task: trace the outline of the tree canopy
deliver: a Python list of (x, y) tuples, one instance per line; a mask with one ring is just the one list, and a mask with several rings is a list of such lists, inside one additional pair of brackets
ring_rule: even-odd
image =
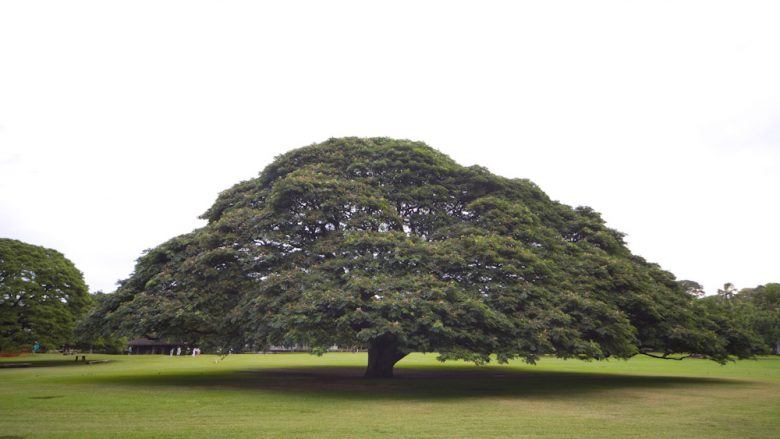
[(10, 351), (29, 348), (36, 340), (44, 346), (53, 347), (60, 346), (73, 340), (73, 327), (91, 301), (81, 272), (77, 270), (73, 263), (56, 251), (10, 239), (0, 239), (0, 351)]
[(628, 251), (621, 233), (607, 227), (598, 213), (587, 207), (572, 208), (552, 200), (531, 181), (499, 177), (478, 166), (464, 167), (423, 143), (383, 138), (342, 138), (290, 151), (266, 167), (256, 178), (238, 184), (220, 194), (213, 206), (202, 216), (209, 224), (188, 234), (176, 237), (141, 255), (133, 273), (91, 318), (111, 330), (190, 339), (206, 345), (258, 348), (281, 344), (299, 344), (321, 351), (332, 345), (365, 347), (369, 354), (368, 376), (392, 376), (393, 365), (411, 351), (438, 352), (442, 358), (487, 362), (493, 354), (501, 361), (519, 357), (533, 363), (542, 355), (591, 359), (624, 358), (643, 353), (667, 358), (678, 353), (697, 353), (721, 362), (731, 355), (750, 356), (750, 350), (729, 350), (728, 330), (701, 313), (672, 274)]

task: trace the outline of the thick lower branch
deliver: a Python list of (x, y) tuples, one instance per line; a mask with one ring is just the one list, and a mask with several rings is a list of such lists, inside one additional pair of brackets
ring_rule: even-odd
[(652, 354), (654, 353), (640, 351), (639, 353), (650, 357), (655, 358), (667, 360), (673, 360), (680, 361), (684, 359), (689, 358), (693, 356), (693, 354), (686, 355), (681, 357), (669, 357), (670, 353), (666, 353), (661, 355)]

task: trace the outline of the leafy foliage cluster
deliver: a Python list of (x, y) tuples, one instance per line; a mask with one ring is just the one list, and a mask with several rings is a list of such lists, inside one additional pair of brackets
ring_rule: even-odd
[(529, 180), (499, 177), (478, 166), (464, 167), (423, 143), (380, 138), (341, 138), (294, 150), (279, 157), (257, 177), (224, 191), (203, 217), (209, 221), (205, 227), (175, 238), (143, 254), (132, 274), (92, 317), (92, 323), (128, 334), (150, 334), (192, 340), (204, 345), (260, 348), (274, 344), (294, 343), (322, 349), (332, 345), (383, 348), (394, 361), (411, 351), (437, 351), (444, 357), (484, 362), (493, 354), (500, 360), (520, 357), (532, 363), (543, 354), (583, 358), (630, 357), (642, 352), (666, 354), (695, 352), (721, 362), (731, 354), (750, 356), (750, 350), (734, 350), (728, 330), (698, 311), (693, 300), (671, 274), (629, 252), (620, 233), (607, 227), (598, 213), (587, 207), (572, 208), (554, 201)]
[(90, 297), (82, 275), (71, 262), (60, 253), (56, 251), (10, 239), (0, 239), (0, 351), (28, 350), (36, 340), (44, 347), (55, 348), (71, 342), (74, 338), (73, 330), (77, 321), (91, 303)]

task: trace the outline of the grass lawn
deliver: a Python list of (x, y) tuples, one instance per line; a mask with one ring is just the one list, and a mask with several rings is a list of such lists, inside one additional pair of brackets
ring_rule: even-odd
[(31, 368), (0, 368), (0, 439), (49, 437), (94, 438), (136, 438), (212, 437), (229, 438), (389, 438), (513, 438), (536, 437), (565, 438), (780, 438), (780, 356), (721, 365), (705, 360), (666, 361), (640, 357), (629, 361), (583, 362), (544, 358), (536, 367), (519, 363), (478, 367), (455, 362), (437, 363), (434, 354), (413, 354), (400, 362), (393, 380), (364, 380), (361, 376), (367, 355), (338, 353), (317, 357), (306, 354), (234, 355), (227, 357), (110, 356), (88, 355), (86, 359), (108, 359), (108, 363), (86, 365), (58, 355), (31, 355), (15, 358), (0, 358), (0, 363), (31, 362)]

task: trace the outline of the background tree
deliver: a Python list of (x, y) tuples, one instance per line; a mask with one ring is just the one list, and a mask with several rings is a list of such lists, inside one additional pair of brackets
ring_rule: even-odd
[(321, 351), (331, 345), (364, 346), (368, 351), (367, 377), (391, 377), (394, 364), (411, 351), (439, 352), (442, 358), (486, 362), (495, 354), (500, 362), (519, 357), (531, 362), (546, 354), (587, 359), (626, 358), (640, 353), (667, 358), (677, 353), (698, 353), (722, 362), (732, 353), (749, 357), (751, 350), (730, 350), (725, 327), (705, 316), (671, 274), (629, 252), (620, 233), (607, 227), (598, 213), (587, 207), (572, 208), (551, 200), (529, 180), (501, 178), (478, 166), (464, 167), (422, 143), (381, 138), (373, 139), (344, 138), (298, 149), (280, 156), (255, 179), (242, 182), (222, 193), (204, 216), (207, 226), (173, 239), (142, 255), (133, 273), (92, 317), (109, 329), (128, 333), (183, 337), (202, 343), (258, 349), (271, 344), (296, 343)]
[(768, 346), (757, 331), (759, 314), (757, 308), (751, 303), (733, 298), (729, 299), (722, 295), (706, 296), (696, 303), (701, 313), (706, 314), (712, 325), (722, 336), (726, 343), (726, 349), (730, 352), (737, 353), (744, 357), (754, 354), (766, 354), (770, 352)]
[(10, 239), (0, 239), (0, 351), (9, 351), (27, 349), (37, 340), (46, 348), (58, 347), (73, 340), (73, 329), (77, 320), (90, 303), (90, 297), (82, 275), (71, 262), (60, 253), (56, 251)]
[(736, 287), (731, 283), (725, 283), (722, 289), (717, 289), (717, 295), (727, 302), (731, 302), (734, 298), (738, 291)]
[(74, 332), (75, 336), (72, 345), (68, 345), (68, 348), (84, 351), (114, 354), (123, 353), (127, 347), (128, 338), (109, 334), (104, 332), (100, 326), (96, 326), (101, 320), (93, 318), (95, 313), (105, 305), (105, 302), (114, 296), (98, 291), (90, 295), (91, 302), (80, 320), (78, 321)]
[(677, 282), (683, 290), (688, 294), (694, 297), (701, 298), (706, 294), (702, 285), (697, 282), (689, 280), (681, 280)]
[(760, 335), (770, 351), (780, 355), (780, 284), (776, 283), (769, 283), (753, 288), (748, 288), (740, 290), (736, 297), (738, 301), (746, 306), (750, 305), (753, 314), (752, 323), (753, 329)]

